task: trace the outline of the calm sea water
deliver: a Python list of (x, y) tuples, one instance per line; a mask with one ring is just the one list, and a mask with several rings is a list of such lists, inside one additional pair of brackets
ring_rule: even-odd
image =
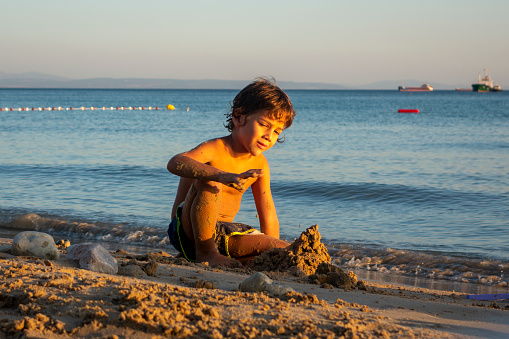
[[(507, 289), (509, 260), (509, 94), (438, 91), (430, 93), (400, 93), (396, 91), (293, 91), (289, 93), (298, 114), (293, 126), (285, 132), (286, 141), (265, 152), (271, 166), (272, 189), (281, 225), (282, 238), (292, 241), (307, 227), (317, 223), (323, 240), (338, 265), (360, 268), (370, 272), (400, 272), (420, 278), (441, 278), (459, 282), (478, 282)], [(78, 90), (0, 89), (0, 107), (9, 109), (0, 112), (0, 235), (10, 236), (30, 226), (23, 218), (30, 214), (38, 229), (59, 236), (161, 248), (172, 251), (165, 234), (178, 179), (166, 171), (166, 163), (175, 154), (189, 149), (209, 138), (225, 135), (224, 116), (237, 91), (229, 90)], [(247, 193), (236, 221), (257, 225), (256, 212), (252, 198)], [(397, 114), (401, 108), (420, 109), (420, 114)], [(134, 107), (138, 109), (112, 110), (103, 108)], [(167, 103), (176, 106), (174, 111), (165, 110)]]

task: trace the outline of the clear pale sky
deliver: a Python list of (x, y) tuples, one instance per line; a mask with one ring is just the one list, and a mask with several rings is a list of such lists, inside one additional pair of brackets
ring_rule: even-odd
[(473, 1), (469, 0), (453, 1), (371, 0), (361, 1), (320, 0), (304, 1), (295, 0), (245, 1), (98, 0), (76, 1), (29, 0), (25, 1), (2, 1), (0, 27), (0, 71), (10, 73), (39, 72), (76, 79), (97, 77), (250, 80), (257, 76), (272, 76), (281, 81), (327, 82), (355, 86), (379, 81), (412, 79), (423, 81), (469, 86), (486, 67), (493, 79), (505, 89), (509, 89), (509, 0)]

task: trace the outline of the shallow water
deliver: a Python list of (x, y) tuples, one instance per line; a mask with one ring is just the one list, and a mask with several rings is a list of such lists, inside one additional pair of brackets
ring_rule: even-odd
[[(272, 189), (281, 225), (282, 238), (292, 240), (311, 224), (318, 224), (323, 240), (335, 257), (336, 262), (379, 272), (395, 270), (419, 277), (499, 285), (508, 279), (505, 272), (509, 266), (509, 127), (509, 95), (505, 93), (482, 93), (443, 91), (428, 93), (400, 93), (396, 91), (288, 91), (298, 113), (293, 126), (285, 132), (286, 141), (265, 153), (271, 166)], [(41, 229), (58, 235), (169, 249), (165, 231), (178, 179), (165, 170), (166, 163), (172, 155), (191, 148), (204, 140), (225, 134), (224, 115), (237, 91), (222, 90), (52, 90), (0, 89), (0, 107), (15, 109), (0, 112), (0, 224), (18, 229), (24, 226), (14, 218), (31, 213), (53, 221), (39, 223)], [(246, 195), (236, 221), (257, 225), (256, 213), (251, 196)], [(399, 108), (417, 108), (420, 114), (398, 114)], [(374, 258), (381, 257), (379, 265), (355, 262)], [(84, 106), (102, 108), (94, 110), (65, 110)], [(163, 109), (168, 103), (176, 106), (174, 112)], [(116, 106), (146, 109), (116, 110)], [(393, 261), (394, 250), (401, 261)], [(36, 110), (16, 110), (23, 107)]]

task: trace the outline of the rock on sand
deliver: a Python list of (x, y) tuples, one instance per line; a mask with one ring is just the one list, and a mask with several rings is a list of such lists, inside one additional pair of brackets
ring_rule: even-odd
[(244, 292), (266, 292), (271, 295), (282, 295), (289, 292), (295, 292), (292, 288), (279, 284), (275, 283), (266, 275), (260, 272), (257, 272), (245, 280), (239, 285), (239, 289)]
[(118, 270), (117, 261), (105, 248), (98, 244), (88, 243), (83, 243), (70, 246), (67, 250), (67, 259), (78, 261), (81, 268), (101, 273), (117, 274)]
[(46, 233), (31, 231), (18, 233), (13, 240), (12, 247), (12, 252), (14, 255), (25, 256), (33, 256), (45, 259), (59, 259), (60, 253), (55, 244), (53, 237)]

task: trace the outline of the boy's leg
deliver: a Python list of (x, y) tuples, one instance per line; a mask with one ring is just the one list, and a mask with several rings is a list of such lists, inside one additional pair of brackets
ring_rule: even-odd
[(228, 250), (231, 256), (239, 260), (244, 264), (249, 260), (265, 251), (275, 248), (287, 248), (291, 243), (263, 234), (255, 234), (235, 235), (230, 237), (228, 241)]
[(222, 185), (218, 183), (195, 180), (192, 185), (187, 196), (183, 207), (181, 220), (183, 228), (189, 238), (194, 241), (196, 252), (196, 262), (208, 262), (211, 267), (222, 265), (230, 267), (239, 267), (240, 263), (219, 253), (217, 246), (214, 240), (215, 231), (222, 194)]

